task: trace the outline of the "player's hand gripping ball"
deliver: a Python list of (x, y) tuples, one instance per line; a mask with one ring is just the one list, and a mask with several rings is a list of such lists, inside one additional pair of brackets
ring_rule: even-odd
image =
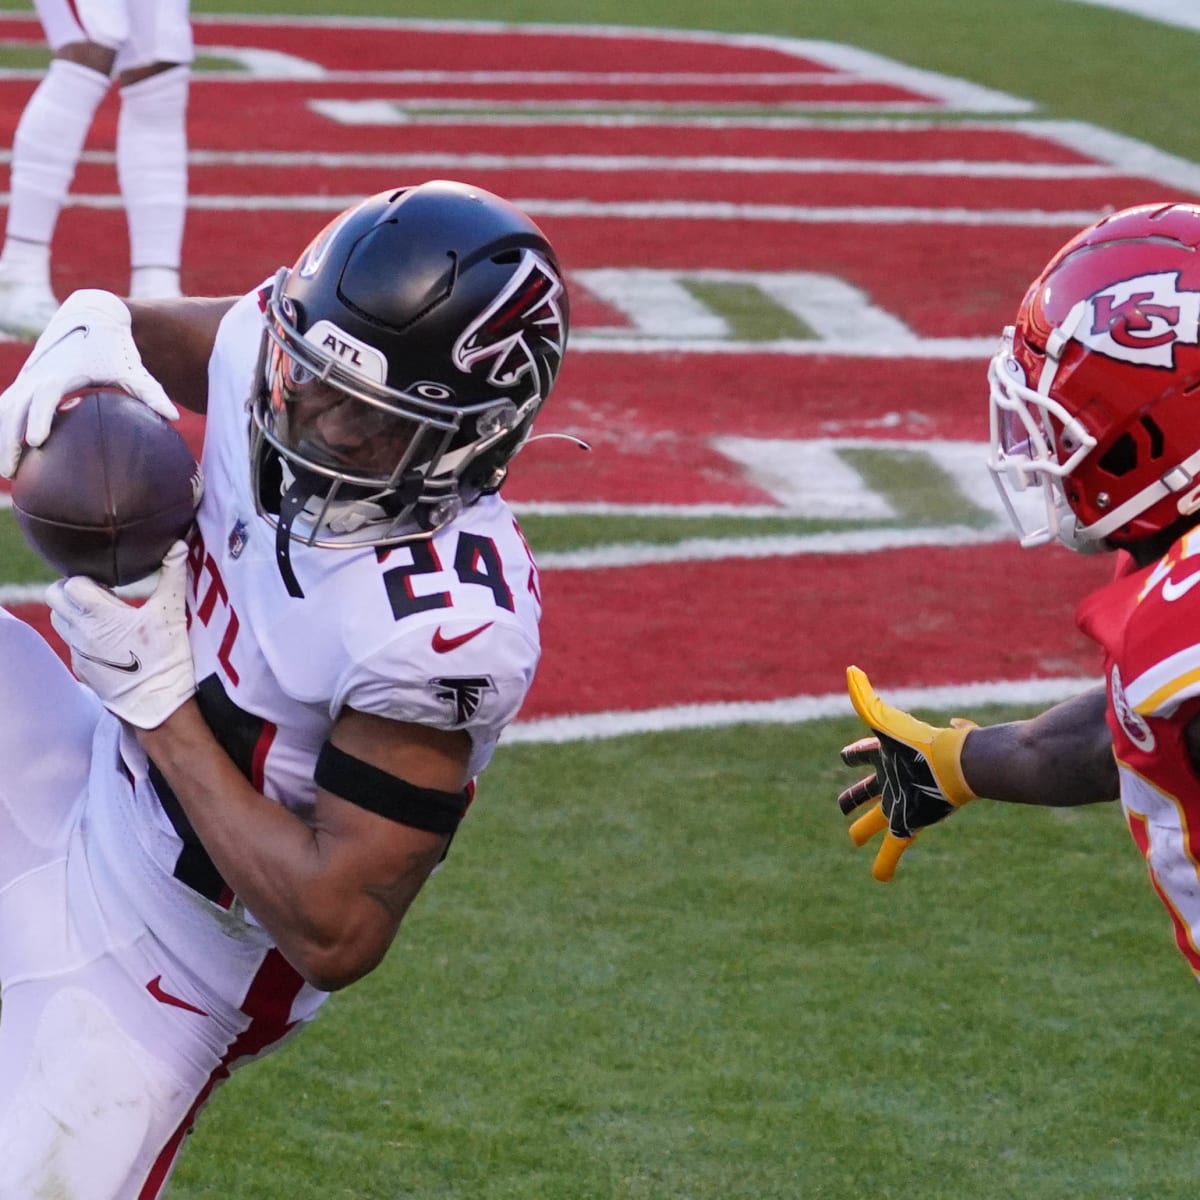
[(157, 570), (171, 544), (185, 536), (193, 521), (202, 491), (202, 473), (181, 435), (170, 422), (130, 395), (118, 389), (95, 386), (65, 396), (58, 406), (48, 439), (41, 445), (24, 449), (12, 485), (13, 510), (27, 542), (47, 563), (65, 576), (85, 575), (110, 588), (134, 582)]

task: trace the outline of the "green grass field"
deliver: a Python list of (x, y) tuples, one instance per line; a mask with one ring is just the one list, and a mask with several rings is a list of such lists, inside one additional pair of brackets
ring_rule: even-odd
[(178, 1173), (178, 1196), (316, 1196), (492, 1200), (781, 1200), (872, 1197), (929, 1200), (1192, 1196), (1200, 1160), (1189, 1132), (1200, 1091), (1189, 1037), (1198, 999), (1114, 808), (1025, 812), (977, 803), (908, 854), (896, 885), (880, 887), (845, 839), (831, 799), (842, 781), (831, 752), (855, 731), (844, 723), (624, 739), (556, 750), (517, 746), (501, 757), (443, 875), (426, 890), (383, 970), (331, 1002), (319, 1023), (287, 1051), (237, 1076), (201, 1124)]
[[(280, 1054), (235, 1076), (204, 1115), (175, 1176), (172, 1200), (305, 1197), (366, 1200), (1181, 1200), (1194, 1195), (1200, 1166), (1191, 1110), (1200, 1108), (1200, 1055), (1187, 1032), (1200, 1024), (1200, 999), (1116, 807), (1031, 812), (978, 802), (921, 840), (889, 888), (871, 881), (869, 855), (851, 848), (833, 798), (849, 779), (836, 754), (858, 727), (843, 721), (502, 749), (444, 870), (423, 892), (383, 968), (331, 1002), (313, 1028)], [(1200, 36), (1060, 0), (844, 0), (841, 4), (762, 0), (697, 8), (679, 0), (595, 1), (584, 10), (553, 0), (411, 4), (290, 0), (286, 11), (631, 23), (766, 32), (841, 40), (1038, 100), (1049, 113), (1090, 120), (1200, 162), (1200, 124), (1189, 115)], [(614, 536), (666, 541), (692, 531), (676, 526), (587, 528), (547, 523), (553, 550)], [(200, 0), (197, 12), (280, 11), (248, 0)]]

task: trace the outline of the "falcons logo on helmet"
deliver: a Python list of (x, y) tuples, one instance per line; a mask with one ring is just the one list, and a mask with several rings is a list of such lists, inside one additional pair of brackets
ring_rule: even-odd
[(557, 373), (564, 350), (564, 321), (560, 301), (564, 288), (557, 274), (544, 259), (532, 251), (526, 250), (517, 271), (501, 293), (468, 327), (455, 343), (452, 356), (455, 367), (468, 374), (487, 368), (487, 382), (494, 387), (513, 388), (529, 373), (538, 378), (538, 360), (546, 361), (550, 373), (549, 384)]

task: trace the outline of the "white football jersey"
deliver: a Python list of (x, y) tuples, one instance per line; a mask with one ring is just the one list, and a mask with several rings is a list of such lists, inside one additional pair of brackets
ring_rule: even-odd
[(292, 567), (304, 593), (302, 600), (289, 595), (276, 560), (275, 533), (267, 521), (257, 516), (250, 483), (248, 399), (261, 331), (256, 294), (235, 306), (223, 323), (210, 369), (208, 418), (202, 463), (206, 484), (191, 553), (190, 637), (203, 705), (207, 693), (224, 696), (208, 715), (212, 724), (228, 718), (234, 739), (251, 739), (261, 754), (262, 791), (290, 807), (312, 800), (314, 760), (342, 707), (471, 734), (471, 774), (487, 765), (502, 729), (513, 719), (530, 684), (539, 655), (538, 624), (540, 609), (536, 568), (509, 508), (498, 496), (484, 497), (430, 539), (386, 551), (289, 546)]
[[(262, 327), (258, 292), (240, 299), (221, 323), (209, 369), (209, 402), (202, 462), (206, 486), (190, 545), (188, 615), (199, 702), (212, 731), (253, 784), (268, 797), (300, 813), (314, 801), (314, 763), (343, 708), (465, 733), (471, 738), (470, 771), (473, 777), (488, 764), (503, 729), (517, 715), (538, 662), (540, 602), (537, 569), (510, 509), (497, 495), (485, 496), (429, 539), (386, 550), (316, 548), (292, 541), (289, 556), (304, 597), (290, 596), (276, 561), (275, 531), (256, 511), (251, 485), (248, 408)], [(117, 748), (134, 788), (94, 782), (113, 794), (91, 834), (98, 866), (169, 946), (193, 946), (208, 973), (223, 959), (231, 977), (210, 982), (235, 1005), (272, 942), (221, 883), (176, 803), (131, 734), (107, 716), (98, 735), (97, 760), (108, 777)], [(148, 859), (132, 870), (135, 844)], [(181, 897), (180, 879), (201, 895)]]

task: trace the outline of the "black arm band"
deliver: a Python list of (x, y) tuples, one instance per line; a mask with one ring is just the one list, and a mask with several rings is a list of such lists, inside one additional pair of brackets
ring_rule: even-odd
[(469, 803), (468, 791), (449, 792), (419, 787), (346, 753), (327, 741), (319, 754), (314, 775), (318, 786), (347, 801), (392, 821), (437, 834), (454, 833)]

